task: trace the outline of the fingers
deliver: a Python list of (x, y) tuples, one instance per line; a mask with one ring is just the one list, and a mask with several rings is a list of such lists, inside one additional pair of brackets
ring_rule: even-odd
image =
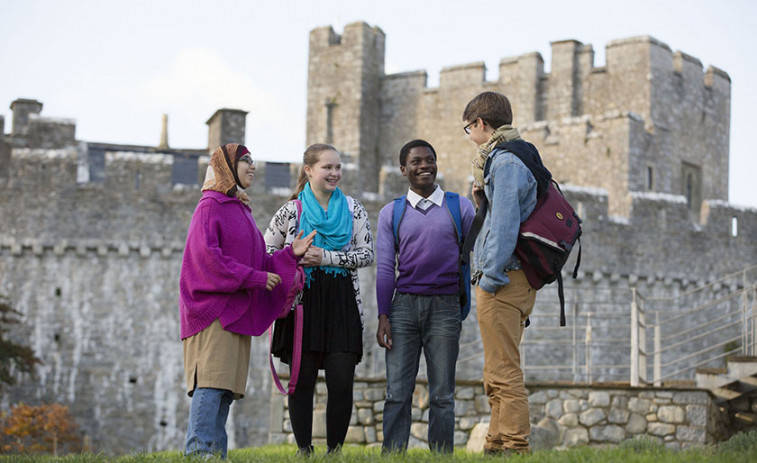
[(269, 272), (267, 275), (266, 289), (271, 292), (279, 283), (280, 285), (281, 280), (280, 276), (274, 273)]
[(301, 239), (304, 233), (304, 230), (300, 230), (296, 236), (296, 239)]
[(379, 324), (376, 335), (378, 344), (381, 347), (391, 350), (392, 346), (392, 339), (391, 324), (388, 320), (385, 315), (382, 315), (379, 320)]

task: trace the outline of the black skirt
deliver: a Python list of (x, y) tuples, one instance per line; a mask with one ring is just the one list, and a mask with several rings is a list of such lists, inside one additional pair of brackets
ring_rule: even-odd
[[(322, 269), (314, 269), (310, 286), (303, 290), (303, 341), (302, 352), (322, 353), (345, 352), (355, 353), (359, 363), (362, 358), (362, 327), (350, 273), (343, 275), (326, 274)], [(293, 349), (294, 335), (294, 311), (290, 311), (288, 317), (276, 321), (272, 343), (272, 351), (282, 362), (290, 364)]]

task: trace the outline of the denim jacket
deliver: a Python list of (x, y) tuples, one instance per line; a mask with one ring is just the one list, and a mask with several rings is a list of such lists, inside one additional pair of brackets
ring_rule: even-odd
[(484, 178), (484, 191), (490, 204), (480, 233), (474, 248), (474, 266), (482, 274), (477, 284), (484, 290), (494, 294), (498, 288), (510, 282), (505, 272), (521, 268), (514, 252), (521, 222), (526, 220), (535, 207), (537, 192), (537, 181), (531, 172), (518, 157), (506, 150), (496, 149), (490, 153), (488, 174)]

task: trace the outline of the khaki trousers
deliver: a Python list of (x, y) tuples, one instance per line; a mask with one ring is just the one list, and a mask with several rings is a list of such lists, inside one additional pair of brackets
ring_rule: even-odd
[(489, 450), (509, 449), (527, 453), (530, 449), (529, 442), (530, 427), (528, 397), (520, 364), (520, 354), (519, 347), (526, 321), (534, 306), (536, 292), (529, 284), (522, 270), (508, 272), (510, 283), (501, 287), (493, 294), (476, 287), (477, 313), (484, 353), (484, 365), (483, 378), (485, 390), (491, 407), (491, 419), (484, 449)]

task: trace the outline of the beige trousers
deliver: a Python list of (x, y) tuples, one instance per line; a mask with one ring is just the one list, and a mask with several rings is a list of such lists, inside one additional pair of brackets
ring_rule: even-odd
[(510, 283), (499, 288), (494, 295), (476, 287), (477, 314), (484, 351), (484, 364), (483, 379), (491, 410), (491, 420), (484, 448), (488, 450), (512, 449), (522, 453), (530, 450), (529, 441), (530, 427), (528, 397), (520, 364), (520, 354), (519, 347), (526, 321), (534, 306), (536, 292), (529, 284), (522, 270), (508, 272)]

